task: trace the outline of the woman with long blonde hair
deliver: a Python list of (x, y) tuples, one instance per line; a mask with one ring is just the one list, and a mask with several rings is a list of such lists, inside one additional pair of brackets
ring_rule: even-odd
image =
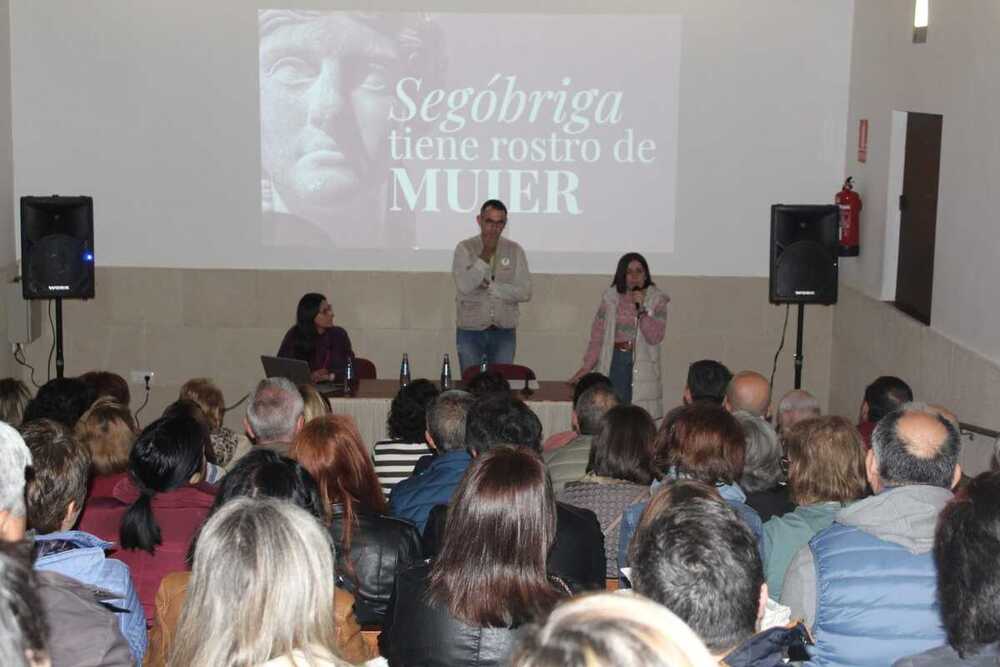
[(170, 667), (317, 666), (346, 665), (335, 654), (333, 551), (328, 534), (312, 515), (291, 503), (270, 499), (238, 498), (226, 504), (206, 522), (196, 544), (193, 570), (169, 663)]

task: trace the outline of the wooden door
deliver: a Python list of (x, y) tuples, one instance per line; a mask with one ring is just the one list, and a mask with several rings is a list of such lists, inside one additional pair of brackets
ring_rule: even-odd
[(943, 117), (935, 114), (908, 113), (902, 194), (899, 203), (901, 213), (895, 306), (923, 323), (930, 325), (932, 292), (942, 125)]

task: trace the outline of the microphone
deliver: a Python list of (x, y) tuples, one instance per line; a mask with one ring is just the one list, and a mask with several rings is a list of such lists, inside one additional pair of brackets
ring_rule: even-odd
[[(634, 302), (634, 306), (636, 311), (638, 312), (641, 308), (641, 304), (638, 302)], [(636, 292), (641, 291), (642, 287), (641, 289), (639, 286), (634, 286), (631, 290), (632, 292)]]

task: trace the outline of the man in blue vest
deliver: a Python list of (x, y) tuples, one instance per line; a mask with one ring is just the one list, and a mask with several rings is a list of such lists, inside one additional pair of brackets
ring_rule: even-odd
[(938, 515), (952, 497), (951, 490), (962, 475), (958, 462), (960, 438), (955, 422), (938, 411), (910, 403), (884, 417), (875, 429), (866, 462), (867, 478), (875, 494), (840, 511), (831, 527), (817, 534), (793, 559), (785, 578), (780, 601), (810, 625), (815, 641), (810, 665), (862, 667), (888, 665), (900, 657), (918, 653), (943, 643), (945, 637), (935, 599), (936, 570), (931, 552)]

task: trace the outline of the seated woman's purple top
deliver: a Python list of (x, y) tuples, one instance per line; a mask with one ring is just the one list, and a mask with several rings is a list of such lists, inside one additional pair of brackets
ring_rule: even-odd
[(345, 329), (335, 326), (327, 330), (316, 338), (314, 347), (311, 355), (304, 355), (299, 351), (307, 346), (300, 343), (301, 334), (297, 327), (293, 325), (284, 337), (277, 354), (280, 357), (301, 359), (309, 363), (310, 370), (326, 369), (339, 375), (346, 367), (347, 359), (354, 356), (350, 340)]

